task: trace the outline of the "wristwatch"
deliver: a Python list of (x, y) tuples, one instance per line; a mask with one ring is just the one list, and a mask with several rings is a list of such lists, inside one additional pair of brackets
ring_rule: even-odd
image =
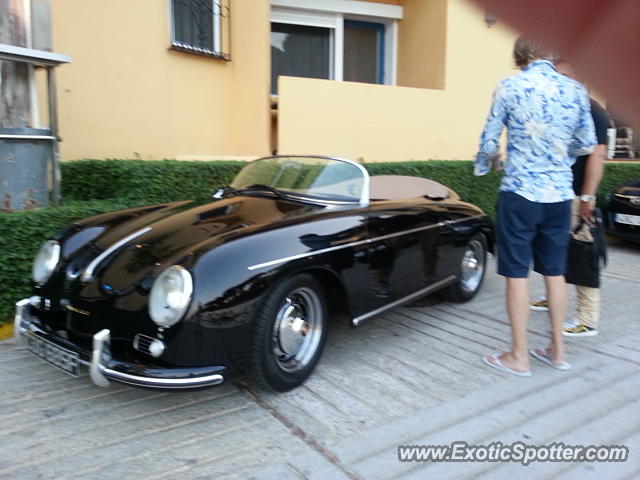
[(592, 202), (595, 198), (595, 196), (591, 194), (583, 194), (579, 197), (581, 202), (588, 203)]

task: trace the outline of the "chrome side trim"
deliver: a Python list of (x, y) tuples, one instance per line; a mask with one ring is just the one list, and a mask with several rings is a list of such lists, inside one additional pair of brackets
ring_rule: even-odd
[(388, 239), (419, 232), (427, 230), (438, 227), (441, 227), (452, 222), (447, 221), (445, 222), (440, 222), (436, 224), (433, 224), (425, 226), (402, 231), (403, 232), (397, 232), (390, 234), (383, 235), (369, 240), (372, 243), (379, 241)]
[(443, 223), (450, 225), (451, 224), (455, 224), (463, 222), (467, 220), (474, 219), (476, 219), (486, 217), (486, 214), (483, 214), (479, 215), (475, 215), (454, 220), (450, 220)]
[(435, 291), (455, 282), (457, 278), (453, 275), (450, 276), (414, 293), (365, 314), (357, 317), (352, 320), (353, 326), (358, 326), (367, 320), (383, 312), (419, 297)]
[(289, 261), (307, 257), (326, 253), (348, 247), (352, 246), (356, 246), (365, 244), (370, 243), (370, 240), (360, 240), (362, 241), (352, 242), (332, 247), (330, 247), (301, 254), (295, 255), (258, 264), (247, 267), (250, 271), (265, 267), (270, 266)]
[(427, 230), (432, 228), (459, 223), (465, 221), (484, 217), (486, 215), (477, 215), (455, 220), (447, 221), (402, 231), (376, 237), (370, 239), (347, 243), (332, 247), (321, 249), (281, 258), (258, 264), (247, 267), (250, 271), (302, 258), (326, 253), (344, 248), (352, 247), (384, 240), (400, 236)]
[(94, 259), (81, 274), (81, 279), (84, 283), (90, 281), (93, 277), (93, 271), (102, 260), (127, 243), (136, 238), (146, 233), (152, 229), (151, 227), (147, 227), (133, 233), (117, 242), (103, 252)]

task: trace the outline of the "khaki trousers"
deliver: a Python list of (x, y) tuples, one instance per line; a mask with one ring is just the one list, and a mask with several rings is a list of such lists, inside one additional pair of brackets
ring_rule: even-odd
[[(592, 328), (597, 329), (598, 325), (601, 299), (600, 294), (600, 289), (576, 285), (577, 300), (576, 309), (576, 320), (580, 323)], [(572, 203), (572, 210), (571, 227), (572, 233), (579, 220), (579, 210), (580, 202), (579, 197), (575, 197)]]
[(576, 320), (580, 323), (592, 328), (597, 329), (598, 327), (600, 304), (600, 289), (576, 285), (577, 300), (576, 311)]

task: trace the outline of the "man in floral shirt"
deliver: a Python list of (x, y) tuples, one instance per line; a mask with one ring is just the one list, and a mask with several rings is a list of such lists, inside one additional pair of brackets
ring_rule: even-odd
[[(577, 156), (589, 154), (597, 143), (587, 93), (580, 84), (558, 73), (550, 59), (550, 52), (534, 42), (520, 36), (514, 47), (514, 60), (522, 72), (499, 83), (494, 93), (491, 109), (481, 136), (474, 168), (474, 175), (485, 175), (493, 168), (504, 168), (497, 208), (498, 274), (506, 277), (507, 307), (512, 329), (512, 347), (510, 352), (490, 355), (483, 359), (489, 366), (520, 376), (530, 376), (526, 334), (529, 315), (528, 275), (532, 259), (535, 271), (543, 275), (548, 298), (552, 337), (549, 348), (532, 350), (531, 355), (557, 369), (566, 370), (571, 367), (565, 360), (562, 327), (566, 312), (566, 297), (564, 276), (569, 235), (570, 205), (574, 197), (571, 167)], [(499, 142), (503, 127), (507, 128), (507, 156), (503, 167), (500, 161)]]

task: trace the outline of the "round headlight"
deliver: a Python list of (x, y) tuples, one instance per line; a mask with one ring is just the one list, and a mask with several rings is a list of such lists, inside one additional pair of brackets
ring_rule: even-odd
[(148, 307), (150, 316), (155, 323), (161, 326), (169, 327), (180, 321), (189, 306), (193, 290), (193, 282), (191, 274), (185, 268), (175, 265), (168, 268), (159, 275), (154, 282), (150, 294)]
[(60, 246), (58, 242), (51, 239), (43, 244), (35, 258), (32, 269), (32, 278), (34, 282), (42, 284), (48, 280), (53, 272), (60, 258)]

